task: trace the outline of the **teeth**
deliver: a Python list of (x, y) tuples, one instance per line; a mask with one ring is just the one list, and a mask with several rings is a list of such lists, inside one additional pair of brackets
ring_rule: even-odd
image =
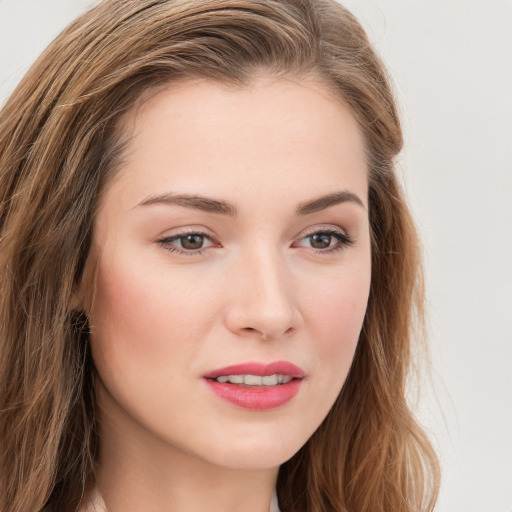
[(222, 383), (243, 384), (247, 386), (274, 386), (287, 383), (293, 380), (291, 376), (279, 374), (275, 374), (267, 376), (245, 375), (238, 375), (220, 376), (215, 379), (217, 382)]
[(249, 375), (245, 375), (243, 379), (244, 384), (248, 386), (262, 386), (263, 384), (263, 377), (259, 376)]
[(262, 384), (265, 386), (273, 386), (277, 385), (279, 380), (278, 375), (272, 375), (268, 376), (263, 376), (261, 380), (262, 380)]

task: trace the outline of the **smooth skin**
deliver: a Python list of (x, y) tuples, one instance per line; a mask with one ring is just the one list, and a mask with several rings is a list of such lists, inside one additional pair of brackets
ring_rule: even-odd
[[(316, 78), (298, 80), (260, 76), (242, 88), (201, 80), (179, 82), (145, 100), (123, 119), (123, 129), (130, 137), (121, 169), (102, 195), (85, 275), (96, 275), (94, 302), (81, 297), (90, 316), (92, 353), (99, 375), (100, 452), (97, 485), (110, 512), (205, 512), (267, 512), (280, 465), (296, 453), (322, 422), (340, 392), (352, 362), (366, 308), (371, 278), (367, 169), (363, 142), (358, 126), (347, 107)], [(262, 411), (244, 409), (215, 396), (202, 376), (208, 372), (234, 363), (292, 361), (306, 372), (297, 396), (280, 407)], [(312, 202), (327, 195), (325, 202)]]

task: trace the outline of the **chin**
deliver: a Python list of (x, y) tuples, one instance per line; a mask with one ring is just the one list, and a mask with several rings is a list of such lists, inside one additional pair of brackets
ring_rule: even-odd
[(217, 465), (223, 467), (241, 470), (252, 470), (276, 468), (293, 457), (307, 441), (307, 438), (298, 440), (288, 437), (289, 438), (276, 440), (252, 439), (243, 439), (235, 443), (231, 438), (229, 446), (222, 447), (218, 445), (216, 449), (208, 454), (208, 459)]

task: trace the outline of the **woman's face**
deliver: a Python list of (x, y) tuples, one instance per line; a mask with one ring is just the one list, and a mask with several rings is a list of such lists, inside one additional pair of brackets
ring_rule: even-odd
[(104, 191), (95, 224), (89, 268), (97, 264), (97, 286), (90, 312), (92, 353), (99, 375), (99, 401), (103, 428), (114, 432), (119, 446), (133, 442), (215, 465), (233, 468), (274, 468), (292, 456), (320, 425), (336, 399), (349, 372), (366, 308), (371, 274), (365, 154), (359, 130), (349, 110), (318, 82), (266, 78), (255, 80), (250, 86), (236, 88), (199, 80), (180, 83), (152, 97), (124, 118), (124, 128), (131, 136), (119, 174)]

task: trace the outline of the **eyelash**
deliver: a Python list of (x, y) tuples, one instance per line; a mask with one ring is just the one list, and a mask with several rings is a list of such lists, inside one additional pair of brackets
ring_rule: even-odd
[(300, 239), (302, 240), (315, 235), (326, 235), (331, 236), (337, 239), (338, 243), (331, 247), (322, 250), (318, 249), (314, 249), (315, 253), (323, 255), (335, 253), (353, 245), (354, 240), (350, 237), (344, 232), (340, 230), (329, 228), (321, 229), (321, 228), (307, 234)]
[(197, 235), (213, 241), (211, 235), (208, 234), (199, 230), (192, 230), (188, 231), (185, 231), (175, 235), (161, 239), (157, 241), (164, 249), (174, 253), (180, 254), (188, 256), (195, 256), (201, 254), (209, 248), (206, 247), (195, 250), (180, 249), (179, 247), (172, 245), (168, 245), (172, 242), (174, 242), (189, 235)]
[[(166, 237), (157, 241), (164, 249), (174, 253), (189, 256), (194, 256), (199, 255), (206, 251), (210, 246), (195, 250), (191, 249), (181, 249), (174, 245), (170, 245), (171, 243), (176, 241), (189, 235), (198, 235), (213, 242), (213, 247), (215, 243), (210, 235), (199, 230), (190, 230), (168, 237)], [(327, 228), (325, 229), (318, 229), (309, 233), (302, 237), (299, 241), (315, 235), (326, 235), (331, 236), (337, 239), (338, 243), (331, 247), (324, 249), (314, 249), (314, 252), (321, 255), (332, 254), (351, 246), (354, 242), (354, 240), (342, 231), (331, 228)]]

